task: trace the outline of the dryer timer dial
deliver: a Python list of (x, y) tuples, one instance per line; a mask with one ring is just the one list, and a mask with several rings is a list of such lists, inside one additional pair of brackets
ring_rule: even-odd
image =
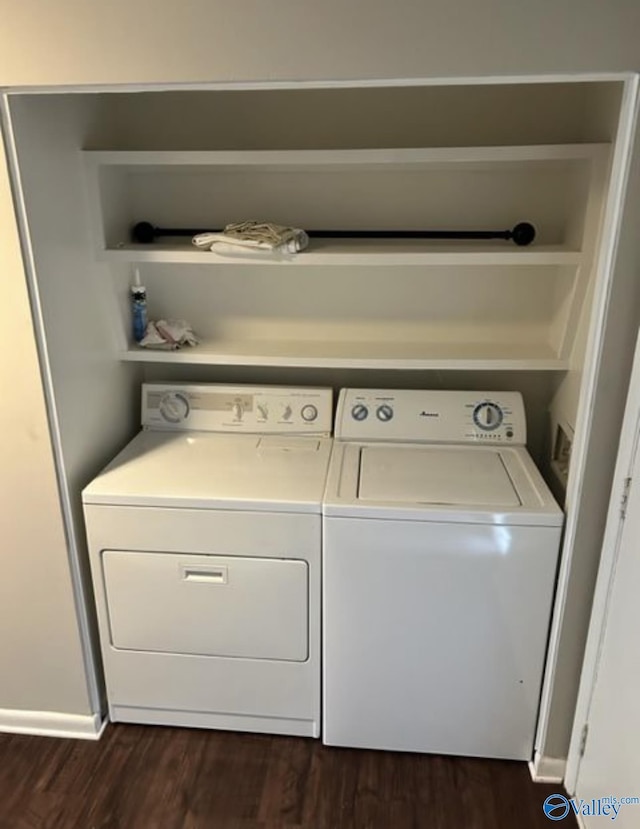
[(476, 426), (484, 431), (492, 431), (496, 429), (502, 424), (503, 418), (503, 411), (499, 405), (490, 401), (479, 403), (474, 409), (473, 414), (473, 421)]
[(163, 419), (168, 423), (177, 424), (183, 421), (188, 417), (190, 409), (189, 402), (186, 396), (178, 392), (167, 392), (161, 398), (159, 404), (159, 412)]

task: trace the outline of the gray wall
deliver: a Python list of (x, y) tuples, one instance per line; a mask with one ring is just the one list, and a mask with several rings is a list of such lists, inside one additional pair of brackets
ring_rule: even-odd
[(5, 404), (0, 407), (0, 599), (0, 731), (22, 717), (14, 711), (52, 712), (89, 717), (91, 710), (60, 505), (46, 411), (8, 179), (0, 144), (0, 270), (2, 277), (0, 312), (0, 328), (5, 334), (4, 352), (0, 362), (0, 385), (6, 392)]
[(640, 62), (637, 38), (640, 27), (640, 4), (633, 0), (541, 0), (527, 3), (516, 0), (337, 0), (244, 0), (236, 4), (209, 0), (184, 0), (180, 3), (157, 0), (112, 0), (108, 3), (89, 3), (84, 0), (24, 0), (20, 3), (0, 1), (0, 84), (54, 84), (180, 81), (318, 79), (498, 75), (635, 69)]

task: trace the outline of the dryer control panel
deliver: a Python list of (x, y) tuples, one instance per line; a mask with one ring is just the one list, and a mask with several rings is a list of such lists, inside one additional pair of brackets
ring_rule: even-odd
[(335, 439), (371, 441), (398, 441), (436, 443), (470, 443), (516, 445), (526, 445), (526, 420), (522, 395), (517, 392), (484, 392), (408, 390), (342, 389), (339, 396), (335, 433)]
[(325, 388), (227, 385), (219, 384), (173, 384), (149, 383), (142, 386), (142, 425), (147, 428), (187, 431), (195, 431), (330, 435), (332, 430), (332, 390)]

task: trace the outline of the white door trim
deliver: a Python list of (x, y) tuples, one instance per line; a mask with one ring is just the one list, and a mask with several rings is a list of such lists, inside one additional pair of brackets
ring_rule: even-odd
[(591, 313), (590, 332), (580, 395), (578, 423), (576, 427), (567, 498), (575, 507), (567, 517), (556, 590), (534, 750), (544, 755), (551, 709), (553, 704), (556, 672), (564, 623), (564, 616), (574, 563), (578, 505), (581, 499), (588, 440), (593, 417), (604, 336), (603, 321), (606, 317), (618, 245), (621, 215), (623, 211), (638, 119), (640, 76), (636, 75), (625, 84), (620, 119), (612, 164), (606, 209), (603, 221), (602, 241), (597, 262), (597, 282)]
[(520, 75), (425, 76), (378, 78), (304, 79), (246, 79), (238, 80), (164, 83), (160, 82), (139, 82), (100, 84), (67, 84), (0, 87), (0, 93), (26, 95), (84, 93), (103, 93), (165, 91), (236, 91), (265, 90), (314, 89), (380, 88), (403, 87), (506, 85), (560, 83), (577, 82), (625, 82), (634, 78), (637, 73), (630, 71), (574, 72)]
[(621, 505), (625, 494), (627, 478), (631, 475), (637, 455), (640, 436), (640, 333), (635, 348), (634, 361), (612, 489), (606, 527), (594, 596), (592, 611), (578, 695), (565, 776), (565, 787), (570, 794), (575, 793), (581, 758), (583, 728), (588, 722), (591, 703), (597, 678), (610, 601), (621, 545), (621, 539), (624, 527), (624, 520), (621, 514)]

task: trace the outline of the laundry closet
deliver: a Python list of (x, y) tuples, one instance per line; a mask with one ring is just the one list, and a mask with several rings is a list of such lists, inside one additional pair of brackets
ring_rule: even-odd
[[(80, 491), (139, 429), (141, 383), (152, 381), (251, 383), (343, 387), (520, 391), (525, 401), (529, 451), (565, 512), (565, 529), (540, 728), (570, 715), (605, 515), (630, 355), (624, 350), (638, 322), (638, 292), (632, 274), (615, 272), (615, 251), (627, 180), (635, 102), (635, 79), (623, 78), (460, 83), (380, 83), (209, 89), (150, 89), (8, 94), (5, 100), (6, 135), (36, 328), (38, 332), (70, 541), (87, 602), (92, 602)], [(215, 228), (252, 218), (312, 230), (335, 229), (337, 238), (312, 239), (308, 249), (293, 256), (260, 261), (195, 249), (190, 238), (161, 234), (151, 243), (135, 242), (131, 229), (141, 221), (159, 228)], [(187, 319), (200, 344), (173, 351), (146, 350), (133, 341), (130, 290), (136, 267), (147, 290), (149, 319)], [(521, 246), (512, 239), (402, 239), (403, 230), (510, 231), (523, 222), (534, 226), (534, 240)], [(383, 231), (378, 238), (349, 238), (347, 231)]]

